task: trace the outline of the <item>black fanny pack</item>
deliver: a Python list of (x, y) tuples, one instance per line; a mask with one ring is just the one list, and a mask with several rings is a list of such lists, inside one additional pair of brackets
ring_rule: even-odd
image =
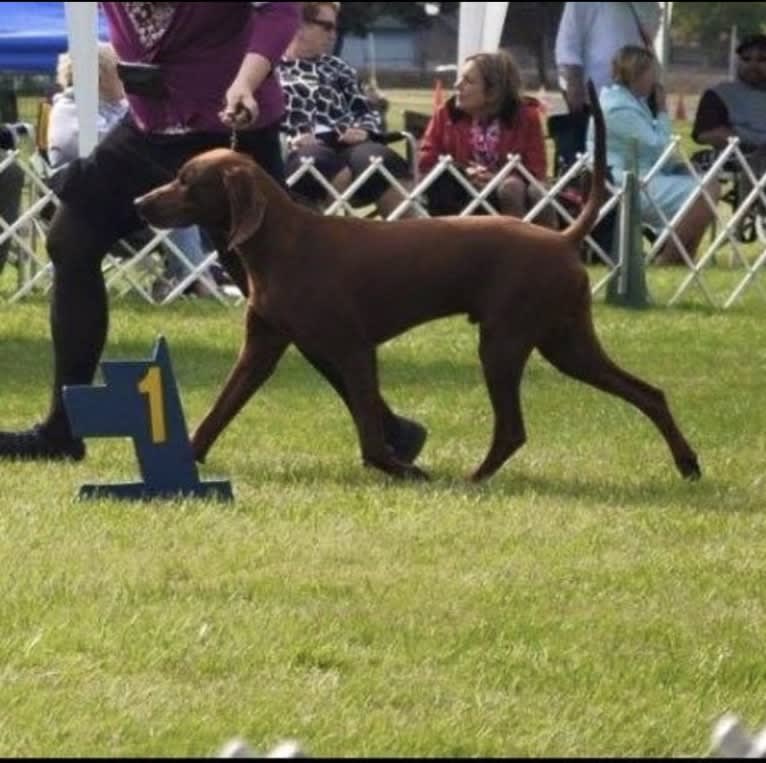
[(127, 94), (151, 98), (162, 98), (167, 96), (168, 92), (165, 84), (161, 67), (157, 64), (135, 63), (117, 62), (117, 71)]

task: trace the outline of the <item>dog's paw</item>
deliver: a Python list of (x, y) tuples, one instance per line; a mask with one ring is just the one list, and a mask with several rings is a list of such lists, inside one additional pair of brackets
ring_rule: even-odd
[(205, 443), (197, 430), (190, 437), (189, 442), (193, 457), (196, 463), (203, 464), (205, 463), (206, 457), (210, 447), (209, 443)]
[(405, 479), (419, 481), (430, 481), (430, 475), (422, 469), (412, 464), (407, 464), (402, 469), (401, 477)]
[(417, 466), (403, 462), (389, 456), (385, 459), (363, 459), (363, 463), (366, 467), (370, 467), (379, 469), (391, 477), (398, 479), (411, 480), (426, 481), (430, 479), (429, 474)]
[(701, 469), (696, 455), (692, 454), (691, 455), (678, 461), (677, 465), (682, 477), (690, 481), (696, 481), (700, 479), (702, 475)]

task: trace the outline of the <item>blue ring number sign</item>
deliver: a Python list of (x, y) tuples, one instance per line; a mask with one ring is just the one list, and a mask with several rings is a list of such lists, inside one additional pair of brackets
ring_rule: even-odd
[(166, 340), (159, 336), (151, 359), (143, 361), (103, 361), (101, 365), (105, 384), (101, 386), (89, 385), (68, 386), (63, 389), (64, 400), (73, 434), (78, 437), (130, 437), (133, 441), (143, 481), (134, 483), (83, 485), (79, 494), (81, 498), (108, 497), (131, 499), (184, 496), (205, 497), (232, 500), (232, 490), (229, 481), (200, 482), (193, 456)]

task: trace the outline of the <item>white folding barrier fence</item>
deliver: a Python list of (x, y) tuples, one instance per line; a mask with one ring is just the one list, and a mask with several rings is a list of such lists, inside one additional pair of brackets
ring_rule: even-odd
[[(180, 296), (193, 281), (200, 280), (212, 297), (225, 304), (238, 303), (243, 297), (236, 291), (219, 285), (211, 275), (210, 266), (217, 260), (215, 252), (209, 253), (201, 263), (194, 265), (170, 237), (172, 231), (148, 228), (138, 243), (133, 239), (122, 240), (108, 254), (103, 263), (106, 286), (115, 295), (137, 294), (149, 303), (168, 304)], [(0, 172), (11, 163), (17, 164), (25, 174), (24, 205), (18, 218), (10, 223), (0, 218), (0, 243), (11, 238), (11, 254), (7, 267), (17, 269), (17, 278), (9, 293), (0, 293), (0, 297), (14, 302), (34, 293), (47, 293), (51, 285), (53, 267), (47, 256), (45, 242), (53, 207), (60, 203), (45, 182), (47, 171), (34, 156), (26, 161), (17, 150), (0, 159)], [(168, 261), (177, 260), (184, 275), (176, 281), (169, 281), (166, 275)]]
[[(760, 278), (766, 266), (766, 173), (758, 177), (734, 138), (704, 171), (679, 151), (679, 138), (675, 138), (651, 170), (640, 178), (640, 186), (648, 204), (654, 207), (662, 225), (644, 245), (649, 286), (657, 304), (675, 305), (696, 290), (711, 307), (729, 308), (751, 289), (766, 297)], [(322, 213), (348, 215), (370, 214), (370, 209), (356, 209), (352, 204), (355, 194), (373, 175), (381, 175), (402, 197), (388, 219), (392, 221), (405, 215), (428, 216), (427, 192), (442, 175), (449, 175), (465, 190), (468, 202), (459, 214), (498, 214), (490, 197), (509, 175), (516, 172), (541, 193), (541, 199), (524, 217), (533, 222), (548, 208), (554, 209), (561, 225), (567, 225), (574, 217), (564, 204), (561, 195), (590, 164), (589, 156), (581, 156), (562, 176), (543, 184), (528, 172), (518, 156), (512, 156), (484, 188), (476, 189), (446, 155), (425, 175), (405, 185), (388, 171), (380, 157), (372, 159), (369, 167), (340, 193), (319, 173), (311, 159), (305, 159), (287, 182), (293, 188), (305, 175), (311, 175), (327, 193)], [(104, 262), (105, 279), (110, 292), (120, 294), (134, 293), (151, 303), (166, 304), (178, 298), (193, 281), (200, 278), (213, 296), (223, 304), (237, 304), (243, 298), (234, 289), (222, 287), (211, 277), (209, 267), (217, 259), (214, 251), (195, 266), (169, 238), (169, 231), (152, 231), (152, 236), (137, 248), (128, 241), (121, 242), (122, 257), (110, 252)], [(0, 159), (0, 171), (14, 161), (26, 174), (26, 204), (19, 218), (11, 222), (0, 219), (0, 243), (11, 238), (13, 255), (8, 267), (17, 267), (17, 280), (11, 287), (7, 275), (0, 297), (12, 301), (50, 289), (52, 267), (47, 258), (44, 242), (51, 205), (59, 203), (38, 169), (15, 150)], [(648, 194), (649, 181), (669, 162), (678, 164), (679, 158), (694, 181), (694, 190), (671, 220)], [(694, 258), (686, 251), (675, 231), (676, 224), (700, 197), (712, 211), (713, 233)], [(618, 275), (628, 253), (621, 251), (629, 237), (617, 237), (609, 252), (590, 236), (587, 241), (595, 263), (606, 267), (603, 275), (596, 271), (592, 292), (598, 294)], [(661, 272), (654, 262), (668, 238), (674, 240), (683, 257), (683, 266), (674, 269), (670, 295), (661, 295), (653, 289), (653, 274)], [(751, 190), (730, 210), (723, 201), (714, 202), (707, 185), (716, 180), (729, 189), (738, 178), (747, 178)], [(177, 258), (186, 275), (159, 292), (154, 286), (163, 276), (162, 258)], [(599, 221), (627, 204), (623, 189), (610, 185), (608, 197), (599, 214)], [(724, 286), (710, 286), (712, 269), (725, 273)], [(742, 239), (743, 225), (755, 233), (746, 244)], [(668, 284), (668, 269), (663, 268), (663, 283)]]

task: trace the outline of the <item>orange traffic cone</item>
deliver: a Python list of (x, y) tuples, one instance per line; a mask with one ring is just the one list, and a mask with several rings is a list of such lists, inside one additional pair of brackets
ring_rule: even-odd
[(687, 121), (687, 114), (684, 99), (683, 92), (678, 97), (675, 114), (674, 117), (676, 121)]
[(443, 87), (442, 80), (437, 78), (434, 83), (433, 98), (433, 110), (436, 111), (442, 106), (444, 100)]

